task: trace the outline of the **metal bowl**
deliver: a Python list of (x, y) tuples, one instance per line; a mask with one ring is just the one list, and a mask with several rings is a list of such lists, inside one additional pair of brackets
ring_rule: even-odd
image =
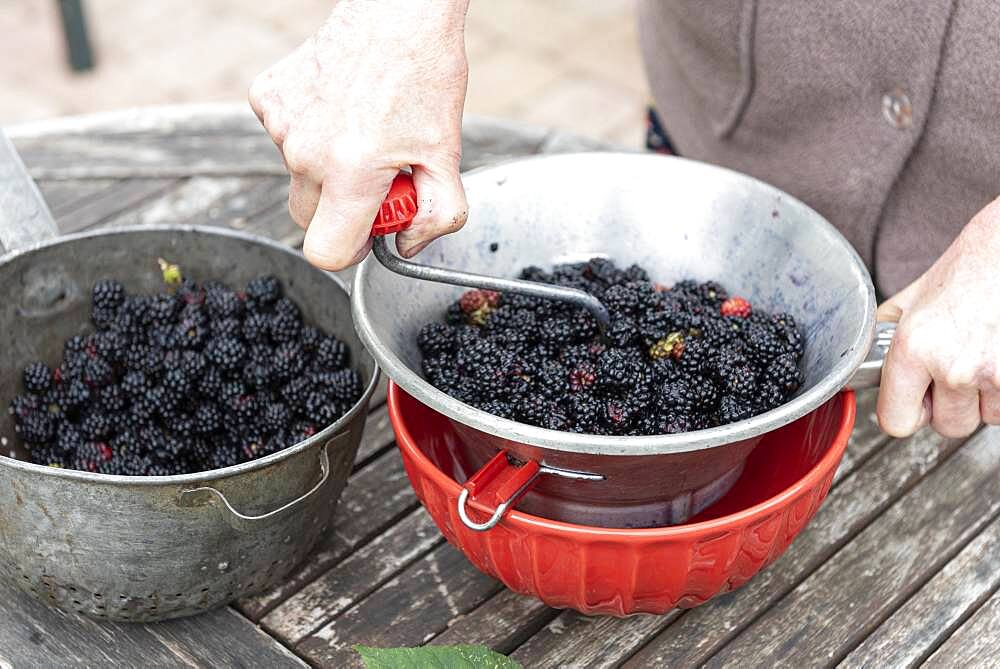
[[(506, 277), (528, 264), (542, 265), (606, 256), (623, 265), (639, 263), (663, 284), (685, 279), (716, 280), (762, 309), (792, 313), (807, 341), (803, 365), (805, 382), (795, 397), (779, 408), (743, 421), (691, 433), (635, 437), (583, 435), (549, 430), (500, 418), (465, 404), (434, 388), (421, 376), (417, 334), (423, 324), (440, 318), (462, 289), (402, 278), (369, 258), (359, 267), (352, 293), (353, 318), (361, 340), (390, 377), (416, 399), (455, 421), (471, 454), (481, 466), (500, 448), (522, 461), (535, 461), (549, 467), (534, 489), (538, 496), (558, 501), (576, 523), (649, 526), (682, 521), (726, 492), (759, 437), (815, 410), (845, 386), (868, 353), (874, 334), (876, 301), (870, 275), (851, 245), (817, 212), (772, 186), (730, 170), (680, 158), (640, 154), (588, 153), (529, 158), (469, 172), (464, 179), (470, 207), (470, 223), (460, 232), (437, 240), (420, 255), (423, 263)], [(561, 477), (566, 472), (595, 474), (593, 481)]]
[(5, 444), (0, 464), (0, 576), (45, 602), (92, 616), (129, 621), (150, 621), (195, 614), (280, 583), (305, 556), (328, 527), (362, 435), (369, 400), (378, 381), (378, 369), (357, 338), (349, 317), (349, 297), (338, 278), (312, 267), (298, 252), (263, 238), (221, 229), (186, 226), (150, 226), (72, 235), (35, 245), (0, 258), (0, 405), (5, 407), (20, 390), (20, 370), (28, 362), (38, 358), (53, 366), (61, 358), (63, 341), (88, 328), (90, 288), (97, 279), (113, 276), (133, 292), (153, 292), (163, 289), (157, 256), (177, 261), (194, 277), (240, 285), (263, 273), (275, 274), (308, 321), (345, 341), (352, 351), (352, 364), (367, 384), (363, 396), (345, 416), (305, 441), (263, 458), (222, 469), (182, 475), (155, 477), (115, 476), (46, 467), (27, 462), (7, 411), (0, 412), (0, 432)]

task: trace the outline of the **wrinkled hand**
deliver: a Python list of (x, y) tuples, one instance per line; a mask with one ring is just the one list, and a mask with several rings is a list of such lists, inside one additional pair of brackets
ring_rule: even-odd
[(468, 211), (459, 173), (461, 149), (461, 118), (467, 84), (467, 64), (464, 47), (464, 19), (468, 0), (340, 0), (321, 29), (294, 52), (258, 76), (250, 88), (250, 104), (280, 150), (290, 174), (289, 211), (295, 223), (306, 229), (304, 254), (311, 263), (328, 270), (340, 270), (363, 259), (370, 248), (370, 227), (394, 177), (402, 166), (412, 166), (419, 211), (410, 229), (396, 236), (399, 254), (410, 258), (437, 237), (463, 227)]
[(939, 434), (950, 437), (963, 437), (975, 430), (981, 422), (1000, 425), (1000, 294), (1000, 202), (999, 198), (986, 207), (970, 222), (952, 245), (924, 275), (879, 308), (880, 320), (899, 320), (899, 325), (885, 364), (878, 402), (878, 417), (883, 430), (894, 436), (908, 436), (929, 422)]

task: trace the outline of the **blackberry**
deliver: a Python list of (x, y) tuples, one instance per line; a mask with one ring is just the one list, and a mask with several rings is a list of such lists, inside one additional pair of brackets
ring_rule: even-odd
[(85, 437), (96, 440), (100, 440), (105, 438), (111, 436), (113, 429), (112, 421), (108, 415), (98, 410), (92, 410), (85, 413), (79, 426), (81, 432)]
[(786, 395), (797, 391), (803, 382), (803, 376), (796, 359), (793, 355), (789, 354), (777, 356), (768, 366), (766, 372), (767, 378), (783, 391)]
[(164, 325), (173, 322), (176, 316), (180, 311), (182, 304), (180, 300), (172, 295), (160, 294), (152, 297), (147, 307), (149, 320), (154, 323)]
[(200, 377), (197, 382), (198, 393), (203, 397), (208, 398), (216, 398), (220, 396), (223, 388), (223, 379), (221, 373), (214, 367), (209, 367)]
[(422, 328), (418, 336), (418, 346), (425, 357), (433, 358), (443, 354), (450, 354), (454, 349), (454, 336), (453, 329), (448, 325), (441, 323), (429, 323)]
[(246, 386), (242, 381), (237, 380), (222, 383), (218, 394), (220, 398), (224, 400), (248, 394), (248, 390)]
[(515, 417), (514, 408), (509, 401), (497, 399), (490, 399), (485, 402), (479, 408), (493, 415), (510, 419)]
[(110, 364), (102, 358), (96, 357), (89, 359), (86, 363), (83, 370), (82, 379), (85, 384), (92, 388), (99, 388), (105, 386), (113, 381), (114, 370)]
[(102, 358), (113, 365), (122, 363), (126, 356), (128, 344), (128, 339), (122, 332), (113, 329), (97, 333), (93, 337), (93, 345), (96, 355)]
[(274, 276), (261, 276), (252, 280), (247, 284), (246, 291), (246, 295), (255, 305), (264, 306), (270, 305), (277, 301), (281, 296), (281, 287), (279, 282)]
[(125, 290), (121, 283), (114, 280), (106, 279), (95, 282), (92, 291), (92, 308), (95, 310), (101, 309), (115, 311), (121, 305), (125, 298)]
[(324, 427), (334, 422), (344, 413), (336, 403), (336, 401), (330, 398), (326, 393), (314, 391), (307, 395), (304, 405), (304, 413), (311, 422), (319, 426)]
[(210, 340), (205, 351), (209, 360), (223, 372), (233, 372), (241, 367), (246, 353), (245, 346), (238, 339), (231, 337), (221, 337)]
[(349, 369), (333, 372), (314, 374), (313, 379), (317, 385), (325, 389), (330, 396), (342, 402), (352, 405), (359, 399), (362, 393), (361, 379), (356, 371)]
[(298, 337), (301, 327), (301, 322), (297, 312), (280, 311), (276, 311), (271, 317), (268, 326), (268, 330), (271, 340), (276, 343), (290, 342)]
[(596, 376), (593, 365), (587, 361), (578, 365), (571, 370), (569, 374), (569, 383), (571, 392), (580, 392), (593, 386), (596, 380)]
[(193, 417), (194, 423), (194, 429), (197, 433), (204, 434), (210, 434), (220, 429), (223, 423), (223, 415), (217, 405), (211, 402), (205, 402), (198, 405)]
[(55, 427), (55, 423), (46, 412), (35, 411), (20, 418), (16, 423), (15, 428), (25, 442), (32, 444), (42, 444), (48, 441), (52, 437)]
[(242, 329), (243, 337), (248, 344), (259, 343), (264, 343), (268, 341), (270, 320), (266, 314), (260, 313), (250, 313), (243, 322)]
[(143, 343), (133, 341), (125, 351), (124, 365), (129, 370), (142, 372), (147, 375), (154, 375), (160, 372), (162, 366), (164, 355), (161, 349), (149, 346)]
[(52, 384), (52, 373), (48, 366), (39, 361), (28, 364), (23, 371), (23, 381), (25, 389), (29, 392), (34, 393), (42, 393), (48, 390)]
[(299, 341), (303, 348), (308, 352), (314, 352), (320, 344), (325, 336), (321, 331), (314, 327), (308, 326), (303, 326), (300, 332), (300, 337)]
[(214, 320), (237, 319), (242, 315), (244, 308), (244, 301), (234, 293), (223, 287), (218, 289), (212, 290), (207, 293), (206, 302), (206, 307)]
[(723, 389), (729, 393), (744, 398), (751, 398), (756, 388), (756, 381), (757, 371), (750, 363), (748, 359), (740, 353), (728, 348), (722, 352), (716, 362), (716, 375)]
[(265, 408), (261, 419), (261, 423), (267, 433), (272, 434), (282, 433), (287, 427), (292, 417), (291, 412), (285, 404), (278, 402), (274, 402), (268, 404)]
[(749, 418), (753, 415), (753, 407), (748, 401), (737, 397), (727, 395), (722, 397), (719, 407), (719, 420), (720, 424), (726, 424)]
[(85, 350), (87, 339), (84, 335), (76, 335), (68, 339), (64, 344), (64, 355), (72, 353), (81, 353)]
[(236, 318), (226, 318), (224, 319), (212, 320), (209, 324), (209, 331), (212, 337), (216, 337), (223, 336), (242, 337), (243, 333), (243, 322)]
[(305, 356), (300, 345), (296, 342), (287, 342), (276, 347), (274, 350), (273, 358), (271, 367), (275, 378), (279, 381), (285, 381), (301, 373), (305, 365)]
[(642, 362), (637, 356), (622, 349), (612, 348), (604, 352), (598, 359), (596, 375), (598, 383), (604, 387), (611, 388), (630, 387), (643, 382), (644, 375)]
[(85, 383), (77, 378), (68, 382), (64, 382), (61, 387), (60, 400), (65, 411), (74, 411), (86, 405), (90, 400), (91, 394), (90, 390)]
[(128, 405), (128, 398), (120, 386), (114, 385), (110, 385), (101, 390), (98, 397), (98, 406), (102, 413), (109, 415), (117, 414), (125, 410)]
[(197, 318), (187, 318), (179, 323), (176, 328), (174, 336), (177, 345), (183, 348), (192, 349), (201, 349), (209, 337), (209, 330), (207, 324), (203, 321)]
[(175, 349), (180, 343), (176, 326), (164, 325), (152, 327), (149, 331), (148, 336), (148, 343), (162, 350), (167, 351)]
[(265, 360), (253, 356), (251, 360), (247, 362), (243, 369), (243, 377), (246, 382), (257, 388), (264, 388), (269, 386), (275, 378), (270, 364)]

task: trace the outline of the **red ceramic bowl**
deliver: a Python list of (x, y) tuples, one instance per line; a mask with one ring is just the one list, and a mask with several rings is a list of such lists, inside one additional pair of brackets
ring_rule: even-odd
[[(844, 391), (808, 415), (766, 436), (748, 459), (744, 472), (727, 495), (685, 524), (649, 529), (612, 529), (562, 523), (512, 510), (488, 532), (470, 531), (457, 516), (457, 500), (463, 488), (456, 478), (464, 480), (452, 455), (462, 445), (448, 419), (410, 397), (395, 384), (389, 385), (388, 405), (391, 419), (408, 476), (415, 492), (449, 542), (459, 548), (477, 568), (497, 578), (514, 591), (535, 596), (554, 608), (571, 608), (586, 614), (627, 615), (637, 613), (663, 613), (675, 607), (690, 608), (742, 585), (764, 567), (779, 557), (814, 515), (828, 491), (856, 419), (854, 393)], [(494, 510), (472, 500), (469, 505), (477, 519), (486, 519)]]

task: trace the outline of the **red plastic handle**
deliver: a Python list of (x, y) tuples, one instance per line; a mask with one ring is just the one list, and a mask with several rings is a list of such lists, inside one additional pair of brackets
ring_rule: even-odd
[(411, 224), (417, 212), (417, 197), (412, 177), (409, 173), (400, 172), (393, 180), (388, 193), (372, 225), (372, 236), (383, 236), (407, 229)]

